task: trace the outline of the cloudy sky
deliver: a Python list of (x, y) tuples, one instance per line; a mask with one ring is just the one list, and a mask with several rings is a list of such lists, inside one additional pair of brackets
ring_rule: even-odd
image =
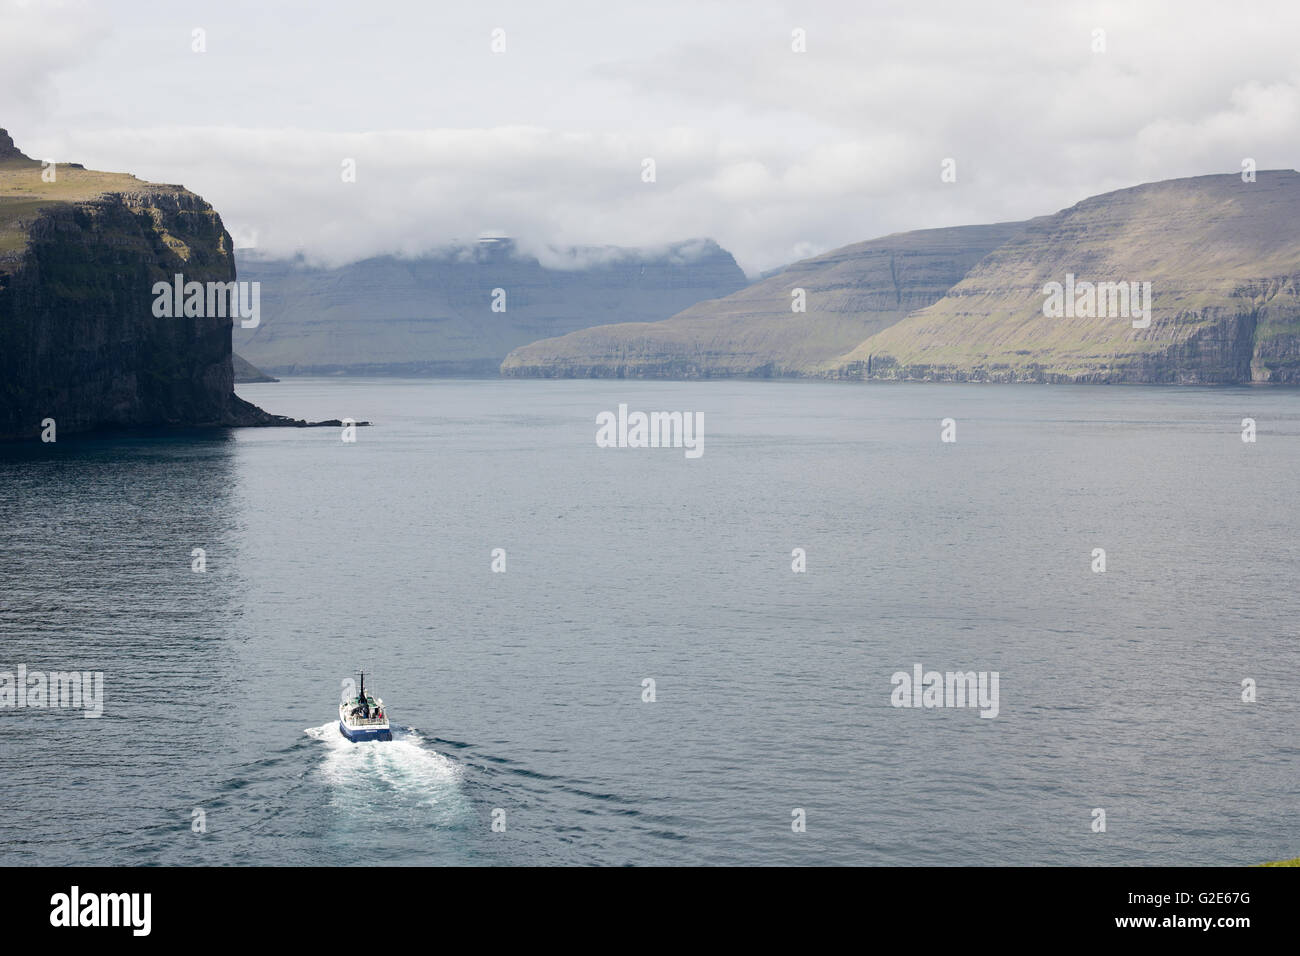
[[(384, 252), (412, 254), (486, 233), (514, 235), (526, 246), (585, 244), (651, 245), (708, 235), (727, 247), (750, 274), (844, 244), (912, 228), (1017, 219), (1050, 212), (1098, 192), (1163, 178), (1239, 170), (1248, 156), (1262, 169), (1300, 167), (1300, 3), (1286, 2), (947, 2), (659, 0), (649, 3), (446, 0), (403, 2), (112, 0), (0, 0), (0, 122), (28, 154), (184, 184), (213, 203), (241, 242), (336, 263)], [(356, 159), (356, 183), (341, 181), (345, 158)], [(655, 159), (656, 182), (641, 181), (645, 158)], [(941, 181), (942, 162), (955, 160), (956, 182)], [(806, 35), (806, 53), (791, 49), (796, 28)], [(195, 29), (205, 31), (206, 52), (193, 51)], [(504, 31), (505, 52), (491, 49), (497, 29)]]

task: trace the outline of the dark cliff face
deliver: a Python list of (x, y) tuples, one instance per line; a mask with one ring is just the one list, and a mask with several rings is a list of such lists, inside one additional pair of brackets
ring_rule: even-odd
[(153, 285), (181, 273), (187, 282), (231, 281), (236, 278), (230, 238), (212, 206), (180, 187), (148, 184), (124, 175), (98, 173), (59, 165), (55, 183), (42, 182), (40, 165), (15, 151), (7, 134), (0, 136), (0, 158), (0, 439), (38, 437), (43, 419), (54, 418), (59, 435), (117, 426), (270, 424), (276, 419), (234, 396), (230, 341), (231, 318), (155, 318)]

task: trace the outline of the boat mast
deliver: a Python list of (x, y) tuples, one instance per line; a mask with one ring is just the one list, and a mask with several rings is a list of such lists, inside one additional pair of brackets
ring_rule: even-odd
[(365, 700), (364, 679), (364, 671), (362, 671), (360, 677), (361, 675), (360, 690), (360, 699), (363, 704)]

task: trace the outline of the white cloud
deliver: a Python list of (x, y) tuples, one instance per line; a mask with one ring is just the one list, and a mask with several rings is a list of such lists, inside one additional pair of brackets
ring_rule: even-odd
[(17, 135), (30, 126), (35, 126), (54, 109), (59, 99), (55, 83), (55, 76), (93, 57), (109, 31), (105, 13), (81, 0), (36, 3), (29, 0), (0, 0), (0, 116), (0, 126), (7, 126)]
[[(474, 5), (397, 5), (363, 17), (343, 2), (263, 7), (234, 0), (216, 9), (143, 2), (115, 20), (106, 41), (92, 16), (49, 39), (29, 21), (20, 41), (0, 40), (24, 58), (0, 71), (42, 107), (12, 131), (27, 152), (187, 185), (215, 204), (233, 232), (256, 232), (261, 248), (339, 261), (385, 252), (414, 253), (488, 232), (512, 234), (531, 247), (660, 245), (692, 237), (714, 237), (752, 273), (808, 253), (904, 229), (1023, 218), (1053, 211), (1094, 193), (1154, 179), (1236, 170), (1247, 155), (1266, 168), (1297, 166), (1300, 77), (1292, 49), (1300, 14), (1292, 3), (1252, 3), (1249, 16), (1210, 2), (1115, 4), (824, 3), (801, 8), (777, 3), (663, 1), (651, 11), (590, 3), (500, 3), (484, 14)], [(209, 53), (198, 57), (188, 49), (189, 29), (201, 14), (209, 32)], [(497, 23), (507, 28), (511, 52), (493, 57), (486, 36)], [(358, 160), (358, 183), (339, 181), (344, 156)], [(790, 51), (790, 29), (807, 29), (808, 53)], [(940, 162), (948, 156), (957, 162), (957, 183), (940, 182)], [(657, 183), (640, 181), (644, 157), (656, 159)], [(1093, 28), (1106, 29), (1106, 52), (1091, 52)]]

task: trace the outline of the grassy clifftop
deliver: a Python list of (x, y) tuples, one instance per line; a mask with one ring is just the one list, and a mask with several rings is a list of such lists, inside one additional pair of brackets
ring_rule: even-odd
[[(187, 192), (181, 186), (148, 183), (130, 174), (88, 170), (78, 164), (58, 163), (53, 169), (53, 181), (45, 181), (49, 174), (41, 161), (29, 158), (17, 149), (7, 131), (0, 128), (0, 213), (0, 271), (14, 272), (29, 242), (31, 226), (43, 211), (60, 206), (68, 207), (109, 194), (167, 195)], [(189, 251), (182, 238), (169, 235), (161, 228), (163, 241), (173, 248), (182, 260), (187, 259)]]

